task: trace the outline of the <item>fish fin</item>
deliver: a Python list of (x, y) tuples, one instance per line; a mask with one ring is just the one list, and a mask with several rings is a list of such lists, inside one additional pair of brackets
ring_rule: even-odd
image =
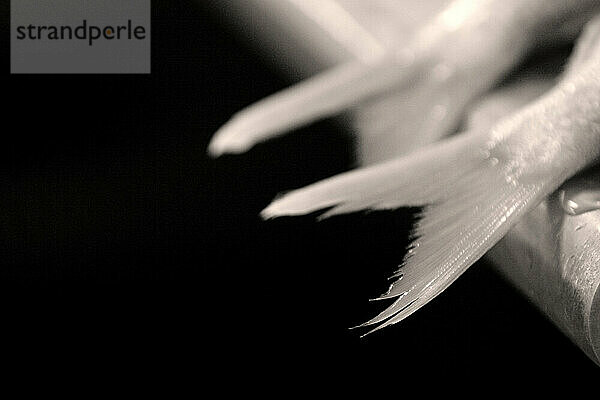
[(359, 61), (351, 61), (329, 69), (261, 100), (236, 113), (229, 121), (216, 132), (208, 146), (209, 155), (216, 157), (226, 153), (241, 153), (247, 151), (256, 144), (283, 134), (288, 131), (322, 118), (336, 114), (372, 96), (389, 91), (404, 83), (408, 83), (419, 70), (416, 63), (403, 66), (399, 58), (385, 57), (371, 63), (366, 63)]
[[(466, 148), (478, 146), (479, 139), (473, 135), (461, 134), (412, 153), (406, 156), (371, 166), (350, 171), (312, 184), (279, 197), (260, 213), (266, 219), (286, 215), (301, 215), (331, 207), (322, 217), (374, 208), (382, 208), (388, 196), (399, 193), (403, 196), (398, 198), (396, 206), (417, 206), (427, 203), (437, 192), (444, 187), (442, 180), (436, 187), (427, 185), (427, 181), (435, 178), (446, 165), (457, 164)], [(450, 177), (450, 171), (445, 172)]]
[(396, 323), (413, 313), (440, 293), (505, 235), (523, 213), (537, 204), (543, 195), (540, 184), (522, 184), (510, 176), (510, 162), (500, 161), (488, 147), (485, 135), (464, 134), (445, 140), (416, 153), (393, 161), (343, 174), (292, 192), (275, 201), (262, 212), (262, 217), (269, 218), (286, 215), (297, 215), (330, 208), (322, 217), (364, 210), (387, 210), (407, 206), (424, 206), (412, 233), (413, 241), (390, 289), (377, 300), (396, 298), (393, 305), (363, 325), (382, 324), (374, 330)]

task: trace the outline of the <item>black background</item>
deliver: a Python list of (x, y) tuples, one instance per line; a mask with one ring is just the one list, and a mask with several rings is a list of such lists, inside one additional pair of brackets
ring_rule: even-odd
[(200, 389), (220, 376), (245, 389), (273, 387), (274, 381), (290, 384), (294, 388), (310, 388), (321, 382), (337, 390), (362, 384), (394, 387), (408, 376), (450, 373), (486, 375), (503, 380), (539, 373), (549, 377), (570, 375), (581, 380), (598, 368), (573, 344), (484, 262), (477, 263), (449, 289), (408, 320), (363, 339), (351, 327), (372, 316), (385, 305), (366, 301), (386, 289), (386, 279), (401, 259), (411, 218), (410, 211), (344, 216), (316, 224), (311, 216), (263, 222), (256, 215), (278, 192), (298, 187), (347, 169), (352, 165), (352, 141), (326, 120), (256, 148), (246, 155), (210, 160), (204, 151), (212, 133), (238, 109), (288, 84), (225, 29), (222, 20), (191, 1), (153, 1), (152, 75), (9, 75), (8, 24), (2, 26), (5, 52), (3, 142), (1, 147), (0, 272), (1, 319), (9, 368), (17, 376), (37, 370), (80, 382), (102, 375), (103, 382), (171, 375)]

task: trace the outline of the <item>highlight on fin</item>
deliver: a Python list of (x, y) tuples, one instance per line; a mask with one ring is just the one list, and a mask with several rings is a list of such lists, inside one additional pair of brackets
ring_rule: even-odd
[(216, 132), (209, 145), (208, 151), (211, 156), (216, 157), (226, 153), (241, 153), (247, 151), (256, 144), (277, 136), (318, 119), (333, 115), (374, 95), (391, 90), (404, 82), (408, 82), (419, 69), (413, 65), (403, 65), (400, 60), (389, 57), (385, 57), (372, 63), (365, 63), (358, 61), (352, 61), (332, 68), (261, 100), (242, 110)]
[(543, 184), (522, 184), (510, 179), (510, 163), (495, 157), (493, 150), (489, 148), (484, 135), (464, 134), (444, 141), (409, 156), (375, 166), (346, 173), (291, 192), (275, 201), (261, 213), (264, 218), (304, 214), (331, 207), (322, 217), (363, 210), (383, 210), (411, 206), (425, 206), (412, 233), (414, 240), (400, 268), (394, 275), (395, 280), (388, 291), (376, 300), (395, 299), (389, 307), (359, 327), (378, 325), (371, 332), (396, 323), (409, 316), (444, 290), (470, 266), (481, 257), (503, 236), (525, 211), (540, 200)]

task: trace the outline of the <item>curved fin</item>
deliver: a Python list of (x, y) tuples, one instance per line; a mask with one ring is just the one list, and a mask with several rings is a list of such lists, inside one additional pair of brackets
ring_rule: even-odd
[(390, 289), (377, 299), (396, 299), (392, 305), (364, 325), (382, 324), (377, 329), (400, 321), (413, 313), (440, 293), (505, 235), (523, 213), (536, 205), (545, 193), (546, 185), (542, 182), (524, 185), (510, 176), (510, 161), (503, 162), (494, 156), (494, 151), (486, 147), (485, 135), (465, 134), (442, 142), (410, 156), (380, 165), (343, 174), (292, 192), (273, 202), (262, 214), (265, 218), (303, 214), (332, 206), (322, 217), (363, 210), (395, 209), (406, 206), (425, 206), (413, 231), (414, 239)]

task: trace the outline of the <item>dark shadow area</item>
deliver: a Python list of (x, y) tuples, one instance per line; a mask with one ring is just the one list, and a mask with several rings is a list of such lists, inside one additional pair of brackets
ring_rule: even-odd
[(287, 85), (192, 1), (153, 1), (152, 75), (11, 76), (5, 72), (2, 86), (8, 89), (1, 154), (0, 237), (1, 243), (0, 300), (5, 342), (16, 358), (14, 372), (35, 366), (48, 371), (58, 359), (74, 367), (69, 377), (85, 379), (90, 369), (104, 361), (111, 366), (111, 373), (121, 376), (143, 371), (148, 377), (168, 372), (193, 385), (207, 385), (220, 376), (250, 388), (273, 387), (272, 382), (307, 387), (323, 382), (333, 389), (363, 384), (394, 385), (384, 377), (453, 371), (501, 375), (505, 383), (513, 373), (556, 373), (565, 366), (580, 378), (597, 368), (565, 337), (483, 262), (478, 263), (436, 300), (403, 323), (363, 339), (349, 328), (376, 314), (386, 304), (367, 301), (387, 289), (387, 278), (403, 257), (412, 218), (411, 210), (343, 216), (317, 223), (312, 216), (262, 222), (257, 215), (276, 194), (346, 170), (351, 163), (352, 141), (327, 121), (317, 123), (237, 157), (207, 158), (204, 151), (212, 133), (238, 109)]

